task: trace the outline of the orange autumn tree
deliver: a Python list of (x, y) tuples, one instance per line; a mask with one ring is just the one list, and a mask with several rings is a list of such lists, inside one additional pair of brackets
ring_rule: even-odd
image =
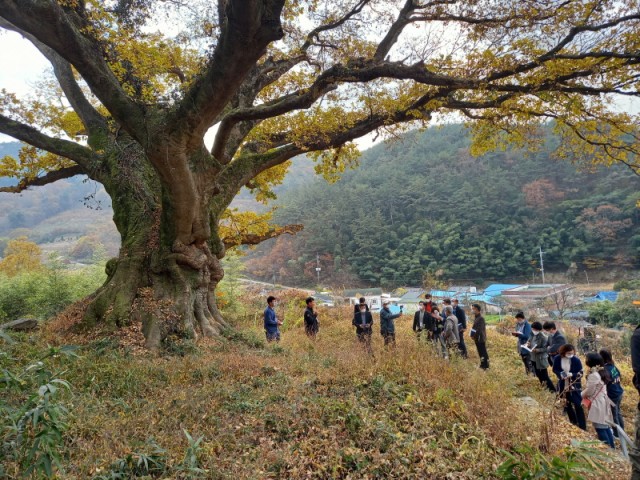
[[(223, 274), (220, 261), (229, 246), (258, 241), (296, 228), (268, 226), (254, 218), (255, 229), (245, 228), (237, 214), (226, 209), (244, 185), (264, 201), (274, 196), (270, 188), (281, 180), (291, 159), (304, 153), (316, 160), (318, 172), (332, 178), (357, 163), (358, 151), (353, 141), (370, 133), (394, 136), (405, 129), (428, 125), (436, 116), (466, 117), (475, 135), (474, 153), (511, 144), (535, 146), (537, 126), (550, 120), (562, 139), (559, 155), (604, 163), (621, 162), (637, 169), (637, 117), (611, 107), (617, 98), (637, 97), (640, 42), (640, 9), (637, 1), (377, 0), (194, 0), (186, 3), (155, 0), (0, 0), (0, 27), (23, 34), (51, 63), (55, 80), (42, 82), (30, 98), (20, 98), (4, 90), (0, 99), (0, 131), (27, 144), (18, 160), (3, 159), (0, 175), (19, 177), (19, 185), (4, 189), (15, 192), (82, 173), (103, 184), (111, 199), (122, 244), (119, 256), (107, 263), (108, 280), (91, 299), (83, 321), (87, 327), (98, 323), (121, 327), (135, 318), (142, 320), (148, 347), (156, 347), (169, 334), (217, 336), (225, 324), (215, 302), (215, 289)], [(205, 147), (204, 136), (212, 127), (215, 134), (212, 148)], [(78, 133), (88, 136), (86, 145), (72, 141)]]
[(5, 273), (7, 276), (12, 277), (24, 273), (40, 270), (43, 266), (41, 260), (42, 251), (36, 243), (29, 241), (26, 236), (22, 236), (9, 241), (4, 251), (4, 256), (0, 260), (0, 272)]

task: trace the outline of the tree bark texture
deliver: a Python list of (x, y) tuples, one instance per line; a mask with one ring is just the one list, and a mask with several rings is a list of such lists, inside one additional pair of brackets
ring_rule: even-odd
[[(122, 242), (118, 258), (111, 259), (107, 264), (107, 281), (95, 294), (86, 311), (82, 325), (88, 328), (101, 324), (116, 328), (137, 320), (142, 321), (147, 348), (157, 348), (168, 335), (173, 334), (191, 338), (216, 336), (227, 326), (216, 305), (215, 290), (224, 273), (220, 261), (225, 252), (217, 235), (217, 218), (212, 217), (209, 206), (211, 189), (198, 190), (196, 182), (191, 182), (192, 189), (177, 194), (165, 188), (145, 154), (136, 142), (131, 141), (114, 149), (109, 162), (113, 167), (103, 182), (112, 199), (115, 223), (120, 233)], [(212, 236), (211, 221), (214, 226)]]

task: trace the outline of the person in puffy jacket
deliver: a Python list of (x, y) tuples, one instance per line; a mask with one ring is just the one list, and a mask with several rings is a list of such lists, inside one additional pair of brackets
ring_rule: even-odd
[(615, 449), (613, 433), (609, 425), (613, 422), (613, 418), (611, 407), (613, 404), (608, 398), (605, 381), (607, 374), (604, 368), (604, 361), (602, 357), (599, 353), (591, 352), (586, 355), (585, 363), (589, 369), (587, 377), (586, 385), (582, 392), (582, 399), (588, 399), (591, 403), (587, 418), (593, 424), (599, 439), (611, 447)]

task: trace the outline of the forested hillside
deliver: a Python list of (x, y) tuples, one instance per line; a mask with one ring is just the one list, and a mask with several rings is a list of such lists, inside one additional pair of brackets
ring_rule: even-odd
[(277, 220), (282, 223), (303, 223), (306, 229), (295, 237), (283, 236), (260, 247), (249, 255), (248, 268), (253, 275), (272, 281), (313, 284), (316, 277), (316, 254), (320, 257), (322, 281), (339, 285), (353, 282), (390, 286), (420, 284), (426, 271), (445, 280), (475, 282), (505, 278), (532, 278), (539, 265), (538, 246), (545, 251), (545, 269), (575, 275), (586, 269), (600, 269), (604, 266), (620, 269), (637, 268), (640, 251), (640, 236), (637, 232), (640, 216), (636, 203), (640, 198), (640, 179), (624, 167), (586, 171), (586, 162), (577, 165), (553, 158), (552, 152), (557, 141), (551, 134), (541, 137), (539, 152), (526, 154), (515, 150), (491, 153), (478, 158), (469, 155), (469, 136), (461, 126), (451, 125), (408, 134), (401, 142), (373, 147), (362, 156), (360, 168), (347, 172), (337, 183), (330, 185), (320, 178), (301, 188), (285, 192), (278, 200)]

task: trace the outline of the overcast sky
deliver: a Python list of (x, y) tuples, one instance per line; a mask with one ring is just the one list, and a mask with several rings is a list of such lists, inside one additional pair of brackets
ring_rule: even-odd
[[(18, 34), (0, 29), (0, 68), (0, 89), (4, 89), (19, 96), (24, 96), (33, 90), (33, 82), (39, 79), (50, 65), (31, 43)], [(617, 103), (619, 109), (633, 113), (640, 113), (640, 101), (635, 98), (620, 98)], [(371, 146), (374, 135), (373, 133), (356, 141), (361, 150)], [(214, 128), (205, 136), (205, 141), (209, 146), (213, 141)], [(16, 140), (0, 133), (0, 142), (14, 141)]]

